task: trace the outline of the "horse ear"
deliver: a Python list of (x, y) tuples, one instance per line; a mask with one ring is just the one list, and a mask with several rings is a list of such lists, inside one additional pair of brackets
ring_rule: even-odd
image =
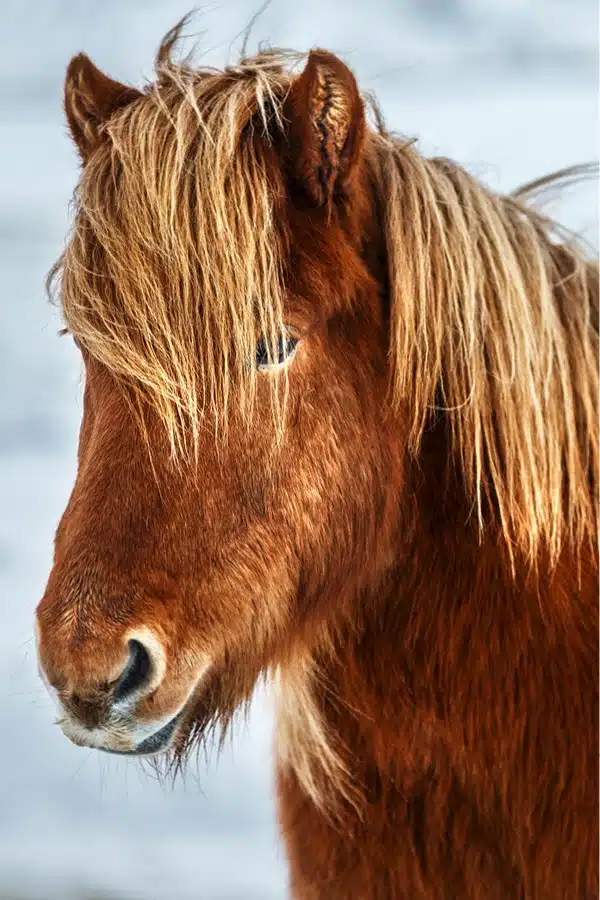
[(283, 111), (288, 121), (288, 147), (293, 179), (302, 185), (312, 203), (318, 206), (330, 206), (337, 192), (343, 193), (351, 178), (363, 145), (365, 130), (365, 120), (363, 103), (353, 74), (339, 58), (327, 51), (315, 50), (310, 53), (305, 70), (293, 80)]
[(111, 79), (97, 68), (85, 54), (79, 54), (72, 59), (67, 69), (64, 90), (64, 99), (65, 111), (70, 131), (84, 163), (101, 138), (103, 126), (116, 110), (125, 106), (142, 96), (138, 90)]

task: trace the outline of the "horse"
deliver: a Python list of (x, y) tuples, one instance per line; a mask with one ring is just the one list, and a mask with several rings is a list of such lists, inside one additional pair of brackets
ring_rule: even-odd
[(71, 233), (48, 281), (86, 369), (76, 482), (56, 532), (53, 565), (35, 620), (40, 672), (60, 708), (60, 728), (77, 745), (156, 760), (170, 773), (184, 766), (192, 749), (223, 733), (265, 677), (276, 693), (275, 773), (279, 820), (293, 900), (556, 900), (597, 897), (597, 704), (598, 264), (585, 246), (546, 216), (529, 191), (496, 194), (453, 160), (422, 155), (413, 141), (392, 133), (343, 60), (323, 49), (303, 55), (268, 48), (219, 70), (182, 59), (177, 28), (159, 46), (155, 78), (140, 89), (111, 80), (83, 54), (71, 59), (65, 79), (65, 115), (81, 161)]

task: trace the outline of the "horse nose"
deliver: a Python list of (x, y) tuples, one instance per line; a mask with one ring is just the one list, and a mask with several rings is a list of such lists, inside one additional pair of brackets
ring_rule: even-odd
[(112, 640), (105, 638), (96, 639), (91, 637), (85, 642), (56, 639), (56, 634), (38, 624), (36, 629), (38, 640), (38, 659), (40, 673), (49, 690), (66, 713), (90, 727), (96, 727), (114, 713), (129, 716), (140, 701), (157, 689), (164, 677), (166, 666), (164, 648), (152, 628), (140, 626)]
[(131, 638), (128, 643), (129, 649), (129, 657), (124, 669), (114, 689), (113, 702), (117, 704), (142, 695), (153, 680), (152, 676), (156, 674), (156, 667), (153, 662), (150, 650), (138, 639)]

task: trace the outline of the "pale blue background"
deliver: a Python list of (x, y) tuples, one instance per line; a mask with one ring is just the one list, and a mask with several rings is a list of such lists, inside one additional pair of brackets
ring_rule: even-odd
[[(190, 0), (71, 0), (5, 0), (0, 7), (0, 537), (0, 898), (31, 900), (108, 897), (114, 900), (281, 900), (285, 895), (283, 852), (277, 842), (271, 785), (272, 717), (268, 697), (258, 698), (248, 726), (237, 730), (230, 753), (174, 790), (162, 787), (135, 763), (115, 760), (71, 746), (53, 724), (52, 709), (37, 681), (31, 634), (32, 616), (49, 568), (53, 531), (72, 484), (81, 401), (80, 363), (69, 340), (57, 340), (58, 318), (43, 296), (44, 274), (59, 252), (68, 221), (68, 203), (76, 178), (76, 158), (67, 137), (60, 109), (63, 72), (70, 56), (83, 49), (113, 76), (135, 82), (149, 75), (160, 36), (187, 11)], [(356, 70), (362, 87), (376, 90), (392, 128), (422, 138), (423, 149), (454, 156), (489, 183), (507, 189), (547, 171), (597, 157), (596, 0), (303, 0), (299, 3), (275, 0), (254, 29), (257, 38), (303, 50), (318, 44), (340, 52)], [(219, 64), (236, 54), (227, 47), (258, 6), (245, 0), (211, 3), (194, 27), (206, 30), (207, 60)], [(566, 221), (595, 239), (595, 187), (584, 186), (562, 208)]]

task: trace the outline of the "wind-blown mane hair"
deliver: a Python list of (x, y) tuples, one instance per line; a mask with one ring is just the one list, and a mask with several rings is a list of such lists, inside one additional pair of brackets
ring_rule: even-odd
[[(435, 415), (444, 412), (450, 421), (455, 457), (482, 528), (489, 517), (497, 518), (506, 541), (533, 560), (542, 545), (555, 560), (565, 538), (577, 545), (597, 529), (589, 478), (597, 469), (597, 333), (589, 319), (597, 297), (597, 273), (574, 242), (560, 248), (553, 243), (554, 224), (528, 207), (522, 197), (495, 195), (458, 165), (445, 159), (424, 159), (412, 143), (389, 134), (372, 102), (376, 123), (366, 136), (366, 154), (385, 236), (391, 317), (391, 406), (408, 418), (411, 449), (417, 455), (424, 430)], [(243, 361), (251, 357), (258, 332), (266, 334), (273, 349), (284, 325), (286, 235), (281, 216), (284, 188), (272, 154), (283, 125), (283, 108), (297, 54), (267, 51), (222, 71), (195, 68), (173, 60), (174, 33), (167, 37), (157, 57), (157, 79), (142, 99), (118, 111), (106, 126), (111, 136), (83, 172), (72, 239), (55, 270), (62, 274), (61, 299), (67, 327), (85, 348), (125, 381), (131, 391), (143, 390), (167, 428), (173, 448), (182, 450), (198, 432), (207, 409), (224, 422), (230, 395), (251, 411), (255, 377)]]
[(558, 249), (550, 239), (558, 227), (513, 196), (499, 196), (490, 192), (458, 165), (446, 159), (426, 160), (413, 149), (399, 146), (386, 135), (373, 135), (379, 196), (384, 211), (392, 310), (393, 405), (409, 409), (411, 443), (416, 452), (433, 409), (449, 416), (455, 452), (481, 526), (486, 508), (497, 513), (506, 540), (534, 559), (542, 543), (555, 560), (565, 536), (577, 546), (585, 536), (594, 538), (596, 527), (589, 476), (597, 471), (598, 331), (591, 321), (592, 305), (597, 310), (598, 274), (575, 244)]

